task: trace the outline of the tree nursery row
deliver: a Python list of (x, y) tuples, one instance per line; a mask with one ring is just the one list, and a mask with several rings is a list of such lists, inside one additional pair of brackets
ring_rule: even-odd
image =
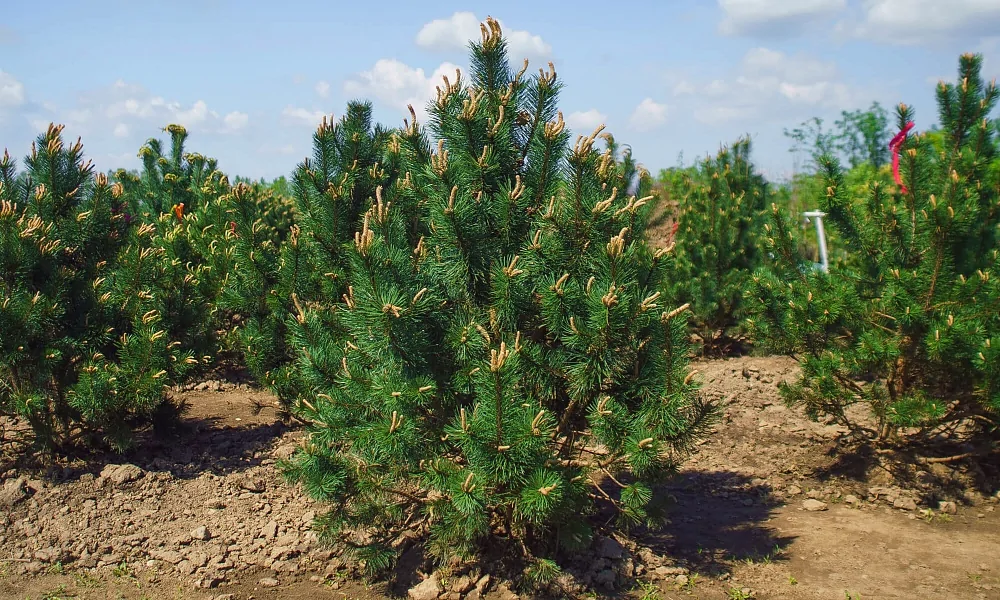
[[(614, 507), (617, 530), (656, 525), (664, 513), (658, 488), (715, 422), (718, 407), (700, 397), (691, 357), (751, 351), (791, 355), (801, 363), (801, 378), (782, 389), (788, 402), (848, 427), (856, 443), (887, 453), (904, 447), (931, 461), (988, 460), (1000, 435), (1000, 165), (995, 85), (980, 78), (981, 56), (961, 56), (957, 81), (937, 87), (938, 129), (909, 132), (915, 109), (900, 104), (891, 124), (882, 110), (852, 114), (855, 137), (816, 136), (815, 168), (788, 187), (770, 183), (753, 167), (750, 141), (741, 139), (713, 156), (654, 178), (607, 132), (570, 135), (558, 106), (561, 82), (553, 66), (535, 71), (510, 60), (499, 26), (490, 19), (471, 49), (471, 70), (443, 80), (424, 124), (413, 115), (397, 128), (375, 124), (369, 102), (353, 102), (339, 120), (323, 120), (313, 135), (313, 152), (279, 187), (227, 177), (215, 160), (187, 150), (185, 128), (170, 124), (167, 143), (152, 138), (140, 149), (141, 170), (99, 172), (57, 124), (49, 127), (20, 162), (5, 152), (0, 164), (0, 414), (3, 452), (15, 456), (55, 456), (85, 452), (122, 452), (178, 418), (167, 388), (224, 364), (243, 369), (278, 398), (288, 417), (309, 431), (304, 444), (282, 469), (328, 509), (315, 522), (323, 540), (351, 548), (370, 572), (384, 571), (398, 558), (390, 543), (401, 531), (415, 528), (440, 560), (500, 549), (540, 581), (558, 571), (558, 556), (589, 545), (597, 506)], [(827, 271), (814, 267), (799, 205), (824, 211), (835, 253)], [(808, 146), (810, 134), (800, 128), (789, 135)]]

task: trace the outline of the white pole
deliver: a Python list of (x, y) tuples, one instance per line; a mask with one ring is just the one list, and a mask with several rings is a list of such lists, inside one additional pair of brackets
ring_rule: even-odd
[(828, 272), (828, 258), (823, 221), (824, 213), (820, 211), (812, 211), (804, 213), (805, 217), (814, 219), (817, 234), (820, 253), (821, 268), (824, 272)]

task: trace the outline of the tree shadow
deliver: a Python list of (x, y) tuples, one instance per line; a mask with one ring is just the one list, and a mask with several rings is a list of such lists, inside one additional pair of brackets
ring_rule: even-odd
[(694, 572), (715, 576), (731, 572), (734, 562), (746, 560), (782, 560), (784, 549), (794, 541), (795, 537), (780, 535), (767, 524), (776, 508), (782, 504), (772, 495), (772, 488), (765, 483), (732, 471), (706, 471), (694, 470), (681, 472), (661, 493), (667, 494), (670, 502), (667, 524), (658, 530), (650, 530), (637, 534), (637, 540), (655, 553), (671, 559)]
[[(934, 507), (937, 501), (953, 499), (965, 503), (965, 491), (972, 489), (986, 495), (993, 494), (1000, 483), (1000, 449), (976, 454), (959, 460), (944, 462), (925, 461), (929, 453), (928, 448), (916, 447), (896, 447), (887, 452), (879, 452), (869, 442), (846, 440), (826, 450), (825, 454), (831, 459), (830, 463), (814, 469), (813, 476), (822, 481), (845, 479), (864, 484), (873, 480), (873, 472), (879, 470), (885, 471), (890, 485), (917, 492), (920, 502)], [(959, 456), (970, 450), (970, 445), (954, 444), (940, 444), (933, 448), (934, 452)]]
[[(138, 434), (135, 445), (125, 452), (117, 453), (109, 450), (83, 447), (58, 457), (35, 453), (26, 453), (10, 456), (0, 467), (0, 474), (8, 469), (14, 469), (26, 475), (37, 477), (56, 483), (75, 480), (87, 473), (98, 475), (108, 465), (132, 464), (146, 471), (165, 472), (178, 479), (193, 479), (206, 472), (221, 476), (248, 470), (273, 460), (269, 451), (274, 441), (294, 427), (276, 418), (268, 422), (242, 423), (225, 414), (207, 414), (200, 410), (198, 416), (184, 416), (189, 406), (176, 407), (174, 418), (167, 418), (161, 423)], [(253, 406), (254, 402), (249, 396), (239, 400)], [(260, 411), (251, 407), (251, 413)]]

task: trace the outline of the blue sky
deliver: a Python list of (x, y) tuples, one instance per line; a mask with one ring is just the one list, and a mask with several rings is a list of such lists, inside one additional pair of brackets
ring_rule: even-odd
[(82, 136), (87, 153), (101, 169), (138, 166), (138, 147), (168, 123), (183, 123), (191, 132), (189, 150), (216, 157), (225, 172), (255, 177), (288, 174), (310, 150), (310, 135), (323, 114), (341, 115), (347, 100), (364, 96), (374, 101), (379, 121), (400, 125), (409, 101), (422, 108), (443, 75), (467, 65), (465, 42), (489, 14), (501, 21), (514, 58), (528, 57), (534, 70), (552, 60), (565, 87), (560, 105), (569, 124), (577, 133), (588, 133), (601, 122), (651, 171), (676, 164), (681, 151), (688, 162), (745, 133), (754, 136), (756, 162), (774, 179), (789, 174), (795, 165), (783, 131), (813, 116), (835, 119), (843, 109), (866, 108), (874, 99), (889, 107), (903, 101), (916, 107), (918, 130), (935, 124), (934, 82), (954, 79), (960, 52), (983, 52), (987, 79), (1000, 74), (1000, 0), (670, 0), (612, 3), (591, 1), (417, 2), (348, 3), (313, 0), (257, 1), (51, 0), (13, 3), (0, 14), (0, 143), (20, 158), (49, 122), (65, 123), (67, 136)]

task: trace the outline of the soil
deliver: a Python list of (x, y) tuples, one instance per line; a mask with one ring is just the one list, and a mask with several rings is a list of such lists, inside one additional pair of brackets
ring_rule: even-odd
[[(966, 463), (923, 465), (870, 452), (850, 442), (841, 427), (811, 420), (782, 403), (776, 385), (797, 375), (796, 363), (780, 357), (743, 357), (695, 363), (706, 396), (719, 400), (723, 412), (715, 433), (699, 446), (666, 491), (672, 502), (670, 522), (660, 530), (638, 532), (630, 539), (597, 538), (594, 550), (573, 566), (568, 597), (736, 599), (946, 598), (983, 600), (1000, 598), (1000, 515), (995, 474)], [(189, 406), (181, 429), (168, 437), (150, 438), (131, 454), (92, 461), (73, 460), (43, 469), (0, 466), (0, 598), (180, 599), (383, 598), (406, 596), (406, 588), (422, 578), (414, 571), (406, 584), (366, 583), (333, 552), (317, 543), (311, 519), (323, 510), (296, 485), (283, 480), (278, 465), (301, 441), (303, 432), (280, 422), (272, 397), (243, 385), (211, 381), (176, 395)], [(452, 572), (441, 598), (476, 598), (479, 573)], [(482, 597), (512, 599), (518, 596), (493, 580)]]

